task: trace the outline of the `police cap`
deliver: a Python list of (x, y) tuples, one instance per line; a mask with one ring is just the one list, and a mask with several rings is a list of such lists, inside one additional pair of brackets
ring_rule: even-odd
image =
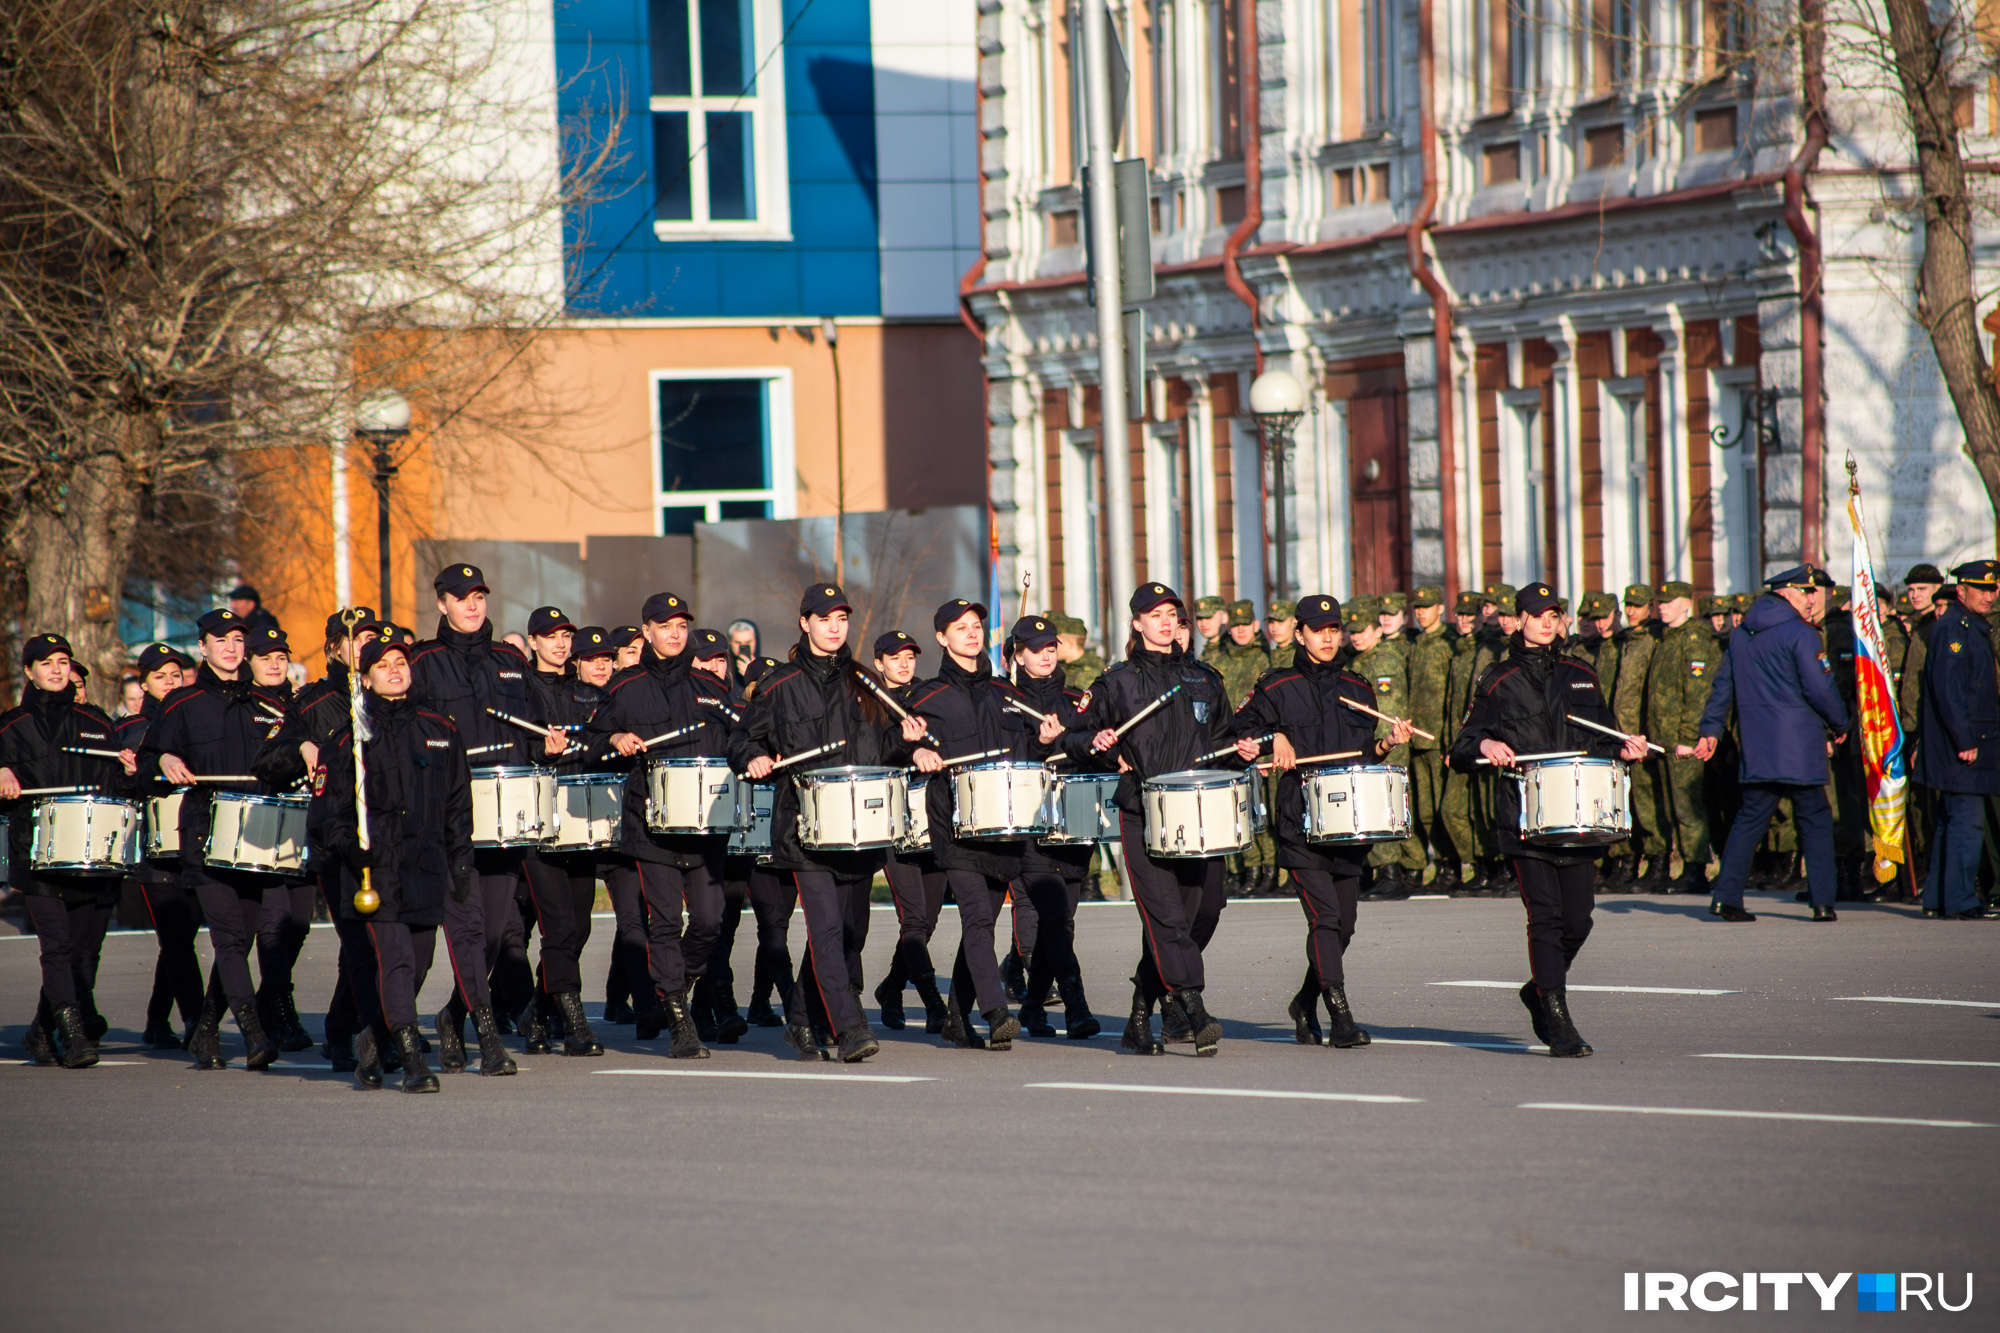
[(960, 619), (968, 612), (975, 613), (983, 625), (988, 617), (988, 609), (985, 605), (962, 598), (956, 598), (941, 604), (935, 612), (933, 619), (934, 630), (941, 632)]
[(818, 583), (807, 587), (802, 592), (799, 615), (827, 617), (837, 610), (846, 610), (851, 613), (853, 608), (843, 592), (837, 585), (830, 583)]
[(1320, 629), (1330, 625), (1339, 625), (1343, 619), (1343, 611), (1339, 602), (1328, 595), (1318, 594), (1303, 599), (1297, 604), (1296, 613), (1300, 625), (1307, 629)]
[[(365, 606), (355, 606), (330, 614), (326, 620), (325, 637), (326, 642), (335, 642), (364, 631), (379, 631), (381, 624), (372, 609)], [(354, 618), (351, 630), (348, 621), (350, 615)]]
[(246, 621), (224, 607), (205, 612), (196, 622), (199, 636), (205, 638), (209, 637), (220, 638), (231, 632), (243, 632), (246, 628)]
[(274, 625), (267, 625), (250, 630), (247, 635), (247, 646), (250, 656), (259, 656), (279, 652), (289, 653), (289, 644), (282, 629)]
[(527, 632), (530, 636), (541, 637), (565, 630), (575, 631), (576, 627), (560, 609), (552, 606), (544, 606), (532, 611), (528, 621)]
[(648, 597), (642, 608), (642, 623), (666, 624), (675, 618), (692, 623), (692, 609), (683, 599), (670, 592), (659, 592)]
[(1988, 559), (1965, 562), (1952, 570), (1952, 576), (1959, 583), (1984, 588), (2000, 586), (2000, 562)]
[(1140, 585), (1132, 594), (1128, 603), (1130, 613), (1136, 615), (1143, 614), (1163, 604), (1171, 603), (1177, 606), (1183, 606), (1181, 599), (1171, 588), (1161, 582), (1149, 582)]
[(873, 646), (873, 655), (877, 658), (887, 657), (905, 651), (920, 655), (921, 647), (916, 640), (903, 631), (895, 630), (879, 635)]
[(612, 641), (610, 633), (604, 627), (586, 626), (577, 630), (573, 640), (572, 657), (579, 661), (600, 656), (614, 656), (618, 646)]
[(468, 564), (454, 564), (442, 568), (434, 578), (434, 588), (437, 593), (463, 598), (475, 591), (490, 591), (479, 567)]
[(1551, 608), (1560, 608), (1563, 602), (1546, 583), (1536, 582), (1525, 586), (1516, 593), (1513, 606), (1517, 615), (1538, 615)]
[(62, 636), (50, 632), (30, 637), (23, 645), (22, 660), (24, 667), (32, 667), (37, 663), (59, 653), (73, 658), (72, 645)]
[(1029, 651), (1039, 651), (1054, 644), (1058, 636), (1058, 629), (1054, 622), (1045, 617), (1035, 616), (1024, 616), (1015, 622), (1010, 632), (1010, 636), (1018, 646)]

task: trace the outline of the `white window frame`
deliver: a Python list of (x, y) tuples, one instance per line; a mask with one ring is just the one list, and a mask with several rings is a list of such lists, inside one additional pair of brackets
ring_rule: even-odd
[[(683, 112), (689, 119), (690, 187), (693, 217), (686, 221), (653, 220), (654, 233), (660, 240), (791, 240), (784, 59), (771, 54), (783, 31), (781, 0), (751, 0), (750, 68), (755, 74), (754, 91), (738, 96), (648, 97), (648, 113)], [(705, 112), (740, 111), (750, 115), (757, 217), (748, 221), (708, 219), (709, 191)], [(689, 8), (691, 79), (696, 90), (700, 87), (701, 56), (698, 0), (682, 0)], [(660, 185), (649, 162), (647, 176), (656, 195)]]
[(1601, 462), (1602, 471), (1604, 576), (1609, 589), (1652, 582), (1647, 568), (1650, 546), (1650, 508), (1646, 494), (1648, 467), (1643, 376), (1600, 380)]
[(1546, 475), (1540, 463), (1541, 389), (1531, 387), (1501, 390), (1499, 479), (1501, 495), (1502, 581), (1516, 587), (1544, 580)]
[(1764, 559), (1761, 505), (1761, 462), (1757, 437), (1742, 438), (1748, 398), (1758, 390), (1756, 365), (1708, 369), (1712, 426), (1722, 426), (1726, 438), (1740, 438), (1738, 446), (1726, 450), (1715, 444), (1712, 435), (1708, 444), (1710, 472), (1711, 553), (1718, 591), (1756, 591), (1763, 581)]
[(1060, 460), (1064, 550), (1065, 602), (1066, 612), (1105, 636), (1106, 645), (1110, 635), (1102, 619), (1099, 539), (1102, 498), (1098, 485), (1099, 437), (1095, 429), (1064, 429)]
[[(651, 513), (654, 535), (664, 535), (663, 509), (703, 507), (705, 523), (721, 521), (720, 506), (724, 501), (762, 501), (768, 503), (772, 519), (797, 518), (793, 371), (784, 367), (683, 368), (651, 371), (648, 380), (651, 455), (650, 467), (655, 498)], [(765, 383), (765, 431), (770, 485), (764, 489), (667, 491), (664, 486), (663, 445), (659, 395), (662, 383), (700, 380), (757, 380)]]
[[(1186, 553), (1181, 541), (1181, 515), (1189, 497), (1180, 492), (1179, 467), (1184, 449), (1178, 420), (1151, 424), (1144, 433), (1144, 461), (1148, 567), (1154, 579), (1180, 588)], [(1166, 515), (1168, 522), (1157, 522), (1154, 516)]]

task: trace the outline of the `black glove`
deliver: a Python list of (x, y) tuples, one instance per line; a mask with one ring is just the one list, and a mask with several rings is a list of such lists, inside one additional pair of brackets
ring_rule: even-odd
[(372, 848), (362, 846), (357, 839), (349, 842), (341, 849), (341, 857), (357, 875), (375, 864), (375, 856)]
[(474, 889), (476, 876), (472, 870), (460, 870), (453, 873), (451, 881), (451, 894), (453, 901), (462, 904), (470, 898)]

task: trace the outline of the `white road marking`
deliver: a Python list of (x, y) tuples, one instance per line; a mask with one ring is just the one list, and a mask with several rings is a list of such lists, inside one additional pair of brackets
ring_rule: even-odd
[[(1436, 1039), (1397, 1039), (1371, 1035), (1371, 1045), (1429, 1046), (1502, 1051), (1520, 1053), (1546, 1053), (1547, 1047), (1508, 1042), (1487, 1043)], [(1258, 1038), (1260, 1042), (1279, 1044), (1298, 1044), (1293, 1036), (1278, 1037), (1269, 1036)]]
[(1444, 893), (1422, 893), (1408, 895), (1406, 901), (1448, 900), (1451, 895)]
[(1991, 1002), (1892, 996), (1846, 996), (1833, 998), (1839, 1001), (1874, 1002), (1932, 1005), (2000, 1010), (2000, 1002)]
[(1956, 1128), (1999, 1127), (1987, 1122), (1891, 1117), (1821, 1114), (1798, 1112), (1768, 1112), (1699, 1108), (1682, 1108), (1543, 1102), (1520, 1104), (1519, 1109), (1532, 1109), (1709, 1118), (1734, 1118), (1763, 1120), (1895, 1125)]
[(1769, 1060), (1933, 1066), (2000, 1068), (2000, 1061), (1959, 1060), (1791, 1054), (1708, 1053), (1699, 1053), (1693, 1058), (1712, 1058), (1746, 1060)]
[[(108, 1060), (100, 1059), (94, 1067), (139, 1066), (156, 1062), (147, 1061), (119, 1060)], [(3, 1062), (9, 1064), (28, 1067), (33, 1067), (31, 1060), (14, 1060)], [(59, 1065), (46, 1067), (62, 1067)]]
[[(1567, 988), (1572, 991), (1583, 992), (1715, 996), (1743, 993), (1737, 990), (1690, 988), (1588, 985), (1571, 983)], [(1461, 980), (1457, 981), (1435, 981), (1428, 984), (1433, 986), (1519, 990), (1522, 983), (1511, 981)]]
[(1023, 1085), (1028, 1088), (1202, 1096), (1374, 1103), (1417, 1103), (1424, 1099), (1391, 1095), (1273, 1090), (1205, 1088), (1199, 1087), (1078, 1082), (1046, 1082)]
[(668, 1069), (601, 1069), (589, 1071), (595, 1075), (656, 1076), (812, 1081), (836, 1081), (887, 1084), (912, 1084), (939, 1080), (928, 1077), (834, 1073), (812, 1073), (779, 1071)]

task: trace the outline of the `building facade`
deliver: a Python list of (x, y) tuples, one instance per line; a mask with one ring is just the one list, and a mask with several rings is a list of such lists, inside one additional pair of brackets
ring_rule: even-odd
[[(1117, 156), (1148, 161), (1157, 295), (1145, 305), (1146, 390), (1120, 447), (1096, 418), (1096, 326), (1082, 270), (1074, 0), (981, 0), (979, 87), (985, 267), (967, 302), (984, 332), (988, 438), (1003, 581), (1027, 572), (1058, 607), (1101, 625), (1113, 599), (1102, 564), (1104, 467), (1131, 469), (1137, 575), (1232, 598), (1547, 580), (1569, 593), (1678, 579), (1720, 592), (1754, 589), (1766, 571), (1810, 557), (1846, 572), (1845, 461), (1855, 460), (1885, 578), (1921, 559), (1947, 562), (1993, 551), (1995, 522), (1923, 331), (1910, 316), (1918, 236), (1893, 202), (1912, 188), (1887, 90), (1859, 87), (1849, 67), (1829, 77), (1827, 147), (1809, 155), (1796, 62), (1727, 60), (1753, 44), (1730, 26), (1743, 20), (1717, 0), (1123, 0), (1112, 11), (1132, 75)], [(1249, 381), (1262, 368), (1287, 368), (1307, 387), (1312, 410), (1298, 429), (1279, 496), (1246, 406)], [(1995, 157), (1996, 104), (1990, 58), (1960, 101), (1968, 158)], [(1272, 506), (1283, 505), (1290, 587), (1273, 587)], [(1977, 259), (1988, 287), (2000, 272), (2000, 237), (1982, 232)], [(1822, 383), (1819, 413), (1805, 411), (1805, 380)]]

